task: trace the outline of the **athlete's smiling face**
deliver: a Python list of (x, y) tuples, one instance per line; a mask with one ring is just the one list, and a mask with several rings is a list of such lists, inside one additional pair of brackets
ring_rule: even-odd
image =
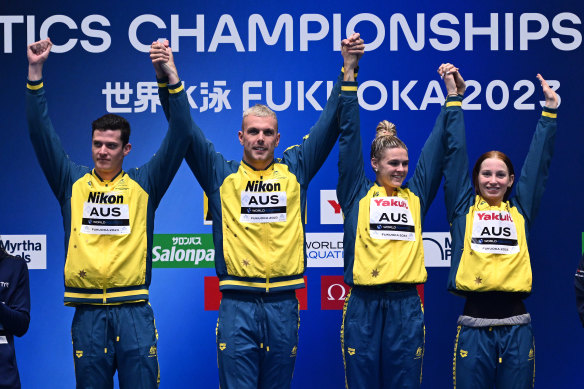
[(481, 164), (478, 176), (478, 186), (481, 196), (492, 206), (496, 206), (500, 205), (508, 188), (512, 187), (514, 180), (514, 176), (509, 174), (509, 172), (505, 162), (497, 158), (486, 158)]
[(105, 180), (110, 180), (121, 171), (124, 157), (131, 151), (131, 144), (122, 145), (121, 130), (109, 130), (111, 129), (101, 130), (97, 129), (93, 132), (92, 145), (92, 155), (95, 167), (95, 170), (100, 177)]
[(274, 160), (274, 149), (279, 145), (280, 135), (277, 129), (277, 122), (275, 118), (268, 116), (261, 116), (248, 115), (243, 119), (242, 130), (238, 133), (240, 142), (244, 148), (243, 160), (248, 164), (258, 170), (263, 170)]
[(375, 158), (371, 158), (371, 164), (376, 173), (376, 179), (378, 183), (385, 187), (387, 191), (401, 187), (407, 175), (409, 162), (408, 151), (400, 147), (393, 147), (391, 148), (387, 148), (383, 151), (379, 160)]

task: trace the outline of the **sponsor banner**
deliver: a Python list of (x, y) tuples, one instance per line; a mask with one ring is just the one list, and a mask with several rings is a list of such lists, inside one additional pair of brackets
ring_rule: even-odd
[(12, 255), (20, 257), (26, 261), (29, 269), (47, 269), (46, 260), (47, 256), (46, 241), (46, 235), (2, 235), (0, 238), (0, 246), (7, 252)]
[(154, 234), (153, 240), (152, 257), (152, 263), (154, 268), (210, 268), (214, 267), (214, 260), (215, 252), (211, 234)]
[(306, 243), (307, 266), (310, 267), (343, 267), (343, 233), (306, 233)]
[[(222, 294), (219, 289), (219, 278), (215, 276), (208, 276), (204, 278), (204, 311), (215, 311), (219, 309)], [(304, 280), (306, 287), (301, 289), (295, 289), (296, 295), (299, 302), (299, 306), (300, 310), (307, 310), (307, 278), (308, 277), (304, 276)]]
[[(350, 292), (350, 287), (346, 284), (344, 282), (343, 276), (336, 275), (334, 276), (321, 276), (321, 310), (342, 310), (343, 308), (346, 296)], [(424, 287), (422, 283), (416, 286), (421, 299), (422, 304), (424, 304)]]
[(425, 232), (423, 235), (423, 241), (425, 257), (425, 267), (450, 267), (451, 259), (451, 238), (449, 232)]
[[(343, 267), (343, 233), (306, 233), (306, 245), (307, 267)], [(423, 234), (423, 240), (425, 256), (425, 263), (426, 267), (449, 267), (451, 256), (451, 245), (450, 234), (447, 232), (428, 232)], [(583, 237), (583, 246), (584, 244), (584, 235)]]
[[(214, 248), (212, 240), (212, 234), (155, 234), (152, 253), (153, 268), (214, 268)], [(306, 233), (306, 251), (308, 267), (343, 267), (343, 233)], [(450, 267), (451, 245), (449, 233), (441, 232), (423, 233), (426, 267)], [(46, 263), (46, 256), (43, 263)]]
[(343, 220), (341, 208), (336, 195), (336, 190), (320, 190), (320, 224), (343, 224)]
[(342, 310), (346, 296), (350, 289), (348, 285), (344, 283), (342, 275), (336, 275), (334, 276), (321, 276), (321, 310)]
[(222, 294), (219, 289), (219, 278), (215, 276), (205, 276), (204, 279), (204, 311), (215, 311), (219, 309)]

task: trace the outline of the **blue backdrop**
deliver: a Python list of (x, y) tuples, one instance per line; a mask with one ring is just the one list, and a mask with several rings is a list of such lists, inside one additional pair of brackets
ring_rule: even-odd
[[(282, 141), (276, 155), (308, 133), (326, 100), (327, 81), (334, 81), (342, 64), (339, 40), (354, 30), (360, 31), (369, 48), (360, 64), (361, 124), (366, 156), (376, 123), (385, 118), (397, 124), (398, 134), (408, 146), (414, 163), (440, 109), (443, 93), (436, 71), (441, 62), (454, 62), (468, 81), (466, 120), (470, 163), (486, 150), (498, 149), (508, 153), (519, 171), (540, 113), (541, 90), (535, 76), (539, 72), (553, 83), (562, 99), (555, 153), (547, 188), (531, 236), (530, 248), (534, 277), (532, 296), (525, 302), (532, 316), (536, 342), (536, 386), (542, 388), (571, 388), (581, 386), (584, 333), (574, 303), (573, 274), (582, 249), (583, 214), (582, 103), (584, 56), (582, 45), (584, 3), (562, 0), (536, 5), (531, 1), (495, 1), (461, 5), (439, 2), (351, 1), (240, 2), (144, 1), (130, 0), (123, 2), (1, 2), (0, 7), (0, 67), (3, 81), (0, 95), (2, 148), (0, 154), (0, 235), (46, 235), (46, 269), (30, 270), (32, 310), (30, 330), (16, 345), (23, 388), (74, 388), (70, 325), (74, 310), (63, 306), (64, 236), (59, 208), (37, 162), (28, 137), (24, 108), (27, 43), (50, 36), (55, 45), (43, 72), (52, 120), (71, 159), (90, 166), (90, 122), (108, 111), (120, 112), (132, 123), (132, 151), (123, 164), (128, 167), (141, 165), (155, 152), (167, 127), (160, 106), (153, 112), (148, 89), (155, 76), (144, 46), (160, 38), (171, 39), (180, 76), (190, 90), (192, 115), (216, 148), (229, 158), (240, 159), (243, 151), (236, 137), (246, 105), (267, 101), (278, 113)], [(204, 310), (204, 277), (214, 275), (214, 269), (154, 269), (150, 296), (159, 332), (159, 358), (163, 388), (218, 387), (215, 346), (216, 311)], [(301, 312), (300, 341), (293, 388), (343, 388), (344, 379), (339, 336), (342, 311), (321, 309), (320, 276), (342, 274), (342, 268), (308, 268), (308, 308)], [(445, 292), (448, 268), (431, 268), (425, 289), (426, 335), (423, 388), (452, 388), (452, 358), (457, 316), (461, 313), (463, 300)], [(184, 163), (156, 212), (156, 234), (210, 233), (210, 227), (203, 225), (203, 192)], [(341, 224), (320, 224), (320, 191), (336, 187), (338, 154), (336, 148), (312, 183), (309, 191), (307, 232), (342, 232)], [(425, 231), (448, 231), (441, 191), (426, 218)]]

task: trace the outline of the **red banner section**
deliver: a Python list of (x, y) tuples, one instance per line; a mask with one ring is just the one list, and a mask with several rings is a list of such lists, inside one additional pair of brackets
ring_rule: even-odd
[(219, 281), (218, 277), (214, 276), (208, 276), (204, 278), (204, 311), (211, 311), (218, 310), (220, 305), (222, 294), (219, 289)]
[[(204, 277), (204, 311), (215, 311), (219, 309), (222, 294), (219, 289), (219, 281), (218, 277), (213, 276)], [(297, 289), (295, 290), (300, 306), (300, 310), (307, 310), (307, 288)], [(304, 280), (306, 286), (307, 284), (307, 278), (305, 275)]]
[(424, 304), (424, 285), (422, 284), (418, 284), (417, 287), (418, 292), (421, 300), (422, 304)]
[[(321, 310), (342, 310), (346, 295), (351, 288), (343, 282), (343, 276), (339, 275), (333, 276), (321, 276)], [(219, 278), (212, 276), (204, 277), (204, 311), (215, 311), (219, 309), (222, 294), (219, 290)], [(307, 310), (307, 288), (297, 289), (295, 291), (300, 304), (300, 310)], [(416, 286), (423, 305), (424, 302), (424, 292), (423, 283)], [(305, 275), (304, 280), (307, 286), (307, 278)]]
[[(344, 283), (343, 276), (321, 276), (321, 310), (342, 310), (343, 308), (345, 298), (350, 289), (348, 285)], [(416, 286), (423, 305), (424, 302), (424, 288), (422, 283)]]
[(342, 310), (345, 298), (350, 289), (348, 285), (344, 283), (342, 275), (338, 275), (334, 276), (321, 276), (321, 310)]

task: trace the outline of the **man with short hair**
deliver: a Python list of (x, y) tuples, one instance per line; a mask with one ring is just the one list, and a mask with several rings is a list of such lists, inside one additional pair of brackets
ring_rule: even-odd
[[(304, 227), (308, 184), (324, 162), (336, 142), (340, 132), (338, 117), (340, 93), (357, 93), (357, 85), (354, 79), (358, 62), (364, 50), (364, 45), (358, 34), (354, 34), (343, 42), (344, 72), (340, 76), (318, 121), (300, 144), (286, 149), (282, 158), (274, 159), (274, 150), (279, 145), (280, 135), (276, 114), (265, 105), (257, 105), (245, 111), (238, 137), (243, 149), (242, 162), (227, 161), (204, 136), (203, 132), (194, 124), (193, 140), (187, 153), (186, 160), (209, 199), (209, 208), (212, 215), (216, 271), (220, 281), (222, 296), (217, 327), (217, 347), (220, 385), (222, 389), (284, 389), (290, 387), (297, 352), (299, 320), (298, 302), (294, 290), (305, 287), (303, 275), (306, 265)], [(170, 54), (161, 47), (152, 47), (151, 58), (163, 58)], [(167, 94), (162, 89), (159, 94), (167, 117), (173, 118), (167, 107)]]
[(113, 388), (113, 374), (117, 370), (121, 388), (157, 388), (159, 381), (159, 372), (157, 352), (157, 336), (152, 309), (148, 303), (152, 266), (151, 257), (155, 210), (180, 165), (190, 141), (190, 118), (187, 98), (173, 63), (154, 63), (155, 70), (166, 77), (163, 87), (169, 92), (169, 110), (172, 114), (168, 131), (157, 153), (143, 167), (126, 170), (122, 169), (123, 160), (131, 150), (129, 122), (117, 115), (107, 114), (94, 121), (92, 127), (92, 153), (94, 169), (79, 165), (68, 159), (49, 118), (41, 71), (52, 47), (48, 38), (28, 46), (27, 116), (31, 139), (41, 167), (61, 207), (65, 232), (66, 257), (65, 268), (65, 305), (76, 307), (72, 328), (73, 347), (77, 388)]

